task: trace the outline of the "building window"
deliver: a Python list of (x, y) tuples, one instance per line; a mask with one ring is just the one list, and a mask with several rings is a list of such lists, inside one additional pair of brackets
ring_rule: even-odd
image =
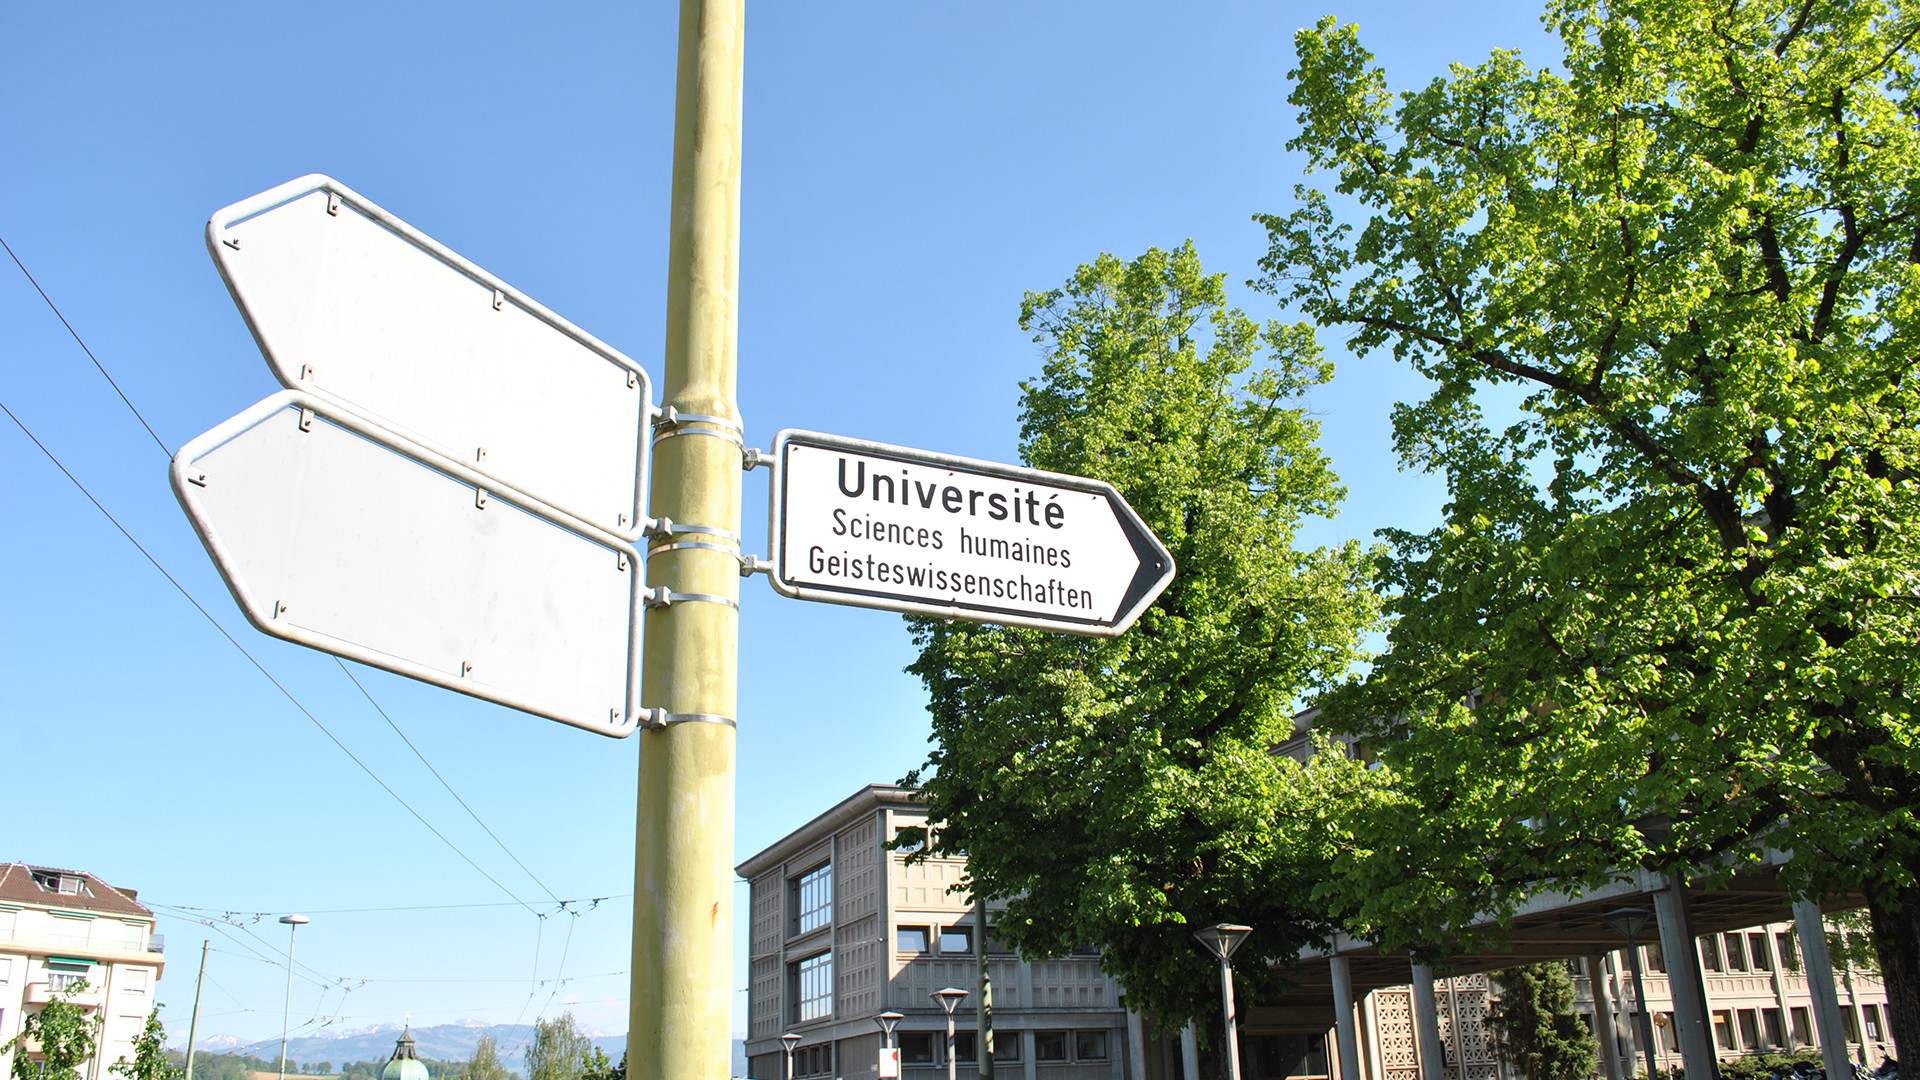
[(1857, 1043), (1861, 1041), (1860, 1037), (1858, 1017), (1852, 1008), (1841, 1008), (1845, 1038), (1848, 1043)]
[(1744, 936), (1738, 933), (1730, 933), (1725, 936), (1725, 950), (1727, 969), (1734, 972), (1745, 972), (1748, 968)]
[(794, 934), (805, 933), (826, 925), (831, 921), (832, 895), (832, 867), (830, 863), (807, 872), (794, 879), (791, 890), (795, 914)]
[(1764, 933), (1753, 933), (1748, 935), (1750, 960), (1755, 971), (1773, 971), (1773, 964), (1770, 952), (1768, 948), (1768, 936)]
[(832, 953), (829, 951), (789, 964), (789, 996), (792, 1003), (789, 1014), (793, 1022), (805, 1022), (830, 1016), (832, 1011), (832, 990), (833, 974)]
[(997, 1062), (1019, 1062), (1021, 1058), (1021, 1034), (1018, 1030), (999, 1033), (994, 1040), (993, 1059)]
[(1737, 1012), (1738, 1026), (1743, 1050), (1753, 1050), (1759, 1048), (1759, 1028), (1757, 1016), (1755, 1010), (1749, 1009), (1742, 1009)]
[(978, 1061), (977, 1050), (976, 1032), (955, 1032), (954, 1054), (956, 1062), (974, 1062)]
[(1700, 953), (1704, 970), (1715, 972), (1721, 972), (1725, 970), (1718, 943), (1718, 935), (1711, 935), (1698, 939)]
[(1800, 967), (1797, 950), (1797, 942), (1792, 932), (1781, 931), (1776, 933), (1775, 938), (1783, 968), (1790, 972), (1798, 972)]
[(1035, 1057), (1036, 1062), (1060, 1062), (1068, 1060), (1067, 1051), (1067, 1031), (1040, 1031), (1034, 1033)]
[(1797, 1006), (1790, 1009), (1789, 1018), (1792, 1033), (1796, 1043), (1803, 1046), (1816, 1044), (1812, 1036), (1809, 1008)]
[(1645, 970), (1656, 973), (1665, 973), (1667, 968), (1662, 947), (1658, 942), (1652, 942), (1644, 946), (1645, 964)]
[(148, 987), (149, 971), (145, 969), (121, 969), (121, 988), (128, 992), (139, 994), (147, 993)]
[(931, 1033), (923, 1032), (902, 1032), (899, 1036), (899, 1045), (903, 1064), (932, 1064), (934, 1060), (933, 1051), (933, 1038)]
[(950, 955), (971, 955), (971, 928), (964, 926), (943, 927), (940, 932), (939, 943), (940, 953)]
[(924, 953), (928, 951), (928, 928), (916, 926), (901, 926), (896, 929), (896, 950), (903, 953)]
[(59, 963), (49, 961), (46, 966), (50, 991), (57, 993), (71, 993), (80, 991), (87, 986), (88, 965)]
[(797, 1077), (833, 1075), (834, 1069), (834, 1043), (829, 1042), (796, 1048), (793, 1052), (793, 1075)]
[(10, 982), (12, 963), (12, 959), (7, 957), (0, 957), (0, 985), (4, 985)]
[(1777, 1008), (1771, 1007), (1761, 1009), (1761, 1014), (1765, 1035), (1768, 1045), (1778, 1048), (1784, 1047), (1785, 1042), (1781, 1011)]
[(1074, 1035), (1075, 1053), (1075, 1060), (1084, 1062), (1108, 1060), (1108, 1031), (1076, 1031)]
[(1730, 1051), (1737, 1050), (1732, 1024), (1732, 1018), (1730, 1013), (1726, 1011), (1717, 1011), (1712, 1014), (1716, 1041), (1719, 1049)]
[(1877, 1041), (1882, 1039), (1879, 1010), (1876, 1005), (1868, 1004), (1863, 1006), (1865, 1017), (1865, 1030), (1867, 1039)]

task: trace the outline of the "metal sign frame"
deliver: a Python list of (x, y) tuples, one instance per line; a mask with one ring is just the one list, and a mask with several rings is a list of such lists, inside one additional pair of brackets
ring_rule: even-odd
[[(330, 402), (335, 408), (350, 411), (450, 460), (459, 460), (471, 452), (442, 446), (429, 437), (337, 397), (310, 382), (283, 357), (271, 328), (256, 320), (248, 292), (232, 261), (239, 255), (238, 240), (227, 235), (237, 225), (316, 192), (327, 192), (329, 199), (354, 210), (446, 266), (496, 294), (496, 304), (507, 301), (629, 374), (630, 385), (637, 385), (641, 403), (630, 530), (597, 525), (631, 543), (640, 542), (655, 523), (644, 514), (651, 462), (650, 424), (660, 411), (654, 404), (650, 377), (641, 365), (335, 179), (322, 174), (308, 174), (220, 209), (209, 219), (205, 234), (206, 247), (255, 341), (281, 385)], [(468, 469), (488, 478), (489, 490), (505, 490), (559, 509), (579, 520), (591, 520), (583, 508), (557, 505), (541, 493), (529, 491), (477, 462)]]
[[(769, 581), (778, 593), (793, 598), (943, 618), (1018, 626), (1089, 636), (1116, 637), (1124, 633), (1172, 581), (1177, 569), (1172, 555), (1116, 489), (1105, 481), (799, 429), (785, 429), (776, 434), (770, 453), (772, 476), (769, 488)], [(914, 601), (798, 584), (785, 579), (786, 453), (795, 444), (822, 449), (834, 449), (1005, 480), (1055, 487), (1105, 497), (1143, 565), (1121, 602), (1113, 622), (1027, 615), (985, 605), (949, 605)], [(1143, 581), (1144, 572), (1159, 562), (1159, 577)]]
[[(265, 634), (606, 736), (624, 739), (640, 726), (639, 692), (645, 591), (645, 554), (624, 537), (504, 485), (481, 471), (398, 434), (336, 402), (301, 390), (281, 390), (191, 441), (175, 455), (169, 471), (173, 490), (239, 607), (253, 626)], [(205, 482), (196, 460), (289, 407), (303, 409), (407, 459), (568, 532), (625, 557), (630, 568), (629, 622), (624, 712), (617, 720), (593, 720), (559, 713), (548, 704), (329, 635), (315, 632), (278, 618), (228, 567), (236, 561), (194, 490)]]

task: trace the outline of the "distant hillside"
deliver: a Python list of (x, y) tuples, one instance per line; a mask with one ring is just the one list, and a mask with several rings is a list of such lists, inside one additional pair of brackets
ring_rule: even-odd
[[(287, 1045), (289, 1077), (297, 1069), (307, 1077), (330, 1074), (337, 1077), (349, 1062), (381, 1062), (391, 1057), (402, 1028), (394, 1025), (381, 1026), (290, 1038)], [(504, 1065), (518, 1075), (525, 1076), (524, 1047), (532, 1032), (532, 1025), (484, 1025), (469, 1022), (412, 1028), (419, 1057), (452, 1064), (469, 1060), (482, 1035), (492, 1034)], [(254, 1069), (273, 1068), (277, 1078), (278, 1038), (248, 1044), (229, 1036), (212, 1036), (199, 1041), (201, 1060), (211, 1053), (224, 1057), (246, 1055)], [(592, 1042), (617, 1063), (625, 1051), (626, 1037), (621, 1035), (592, 1035)], [(733, 1047), (734, 1075), (745, 1076), (744, 1044), (736, 1039)], [(242, 1080), (238, 1077), (225, 1078), (197, 1067), (195, 1080)], [(437, 1067), (431, 1071), (436, 1080), (441, 1074)]]

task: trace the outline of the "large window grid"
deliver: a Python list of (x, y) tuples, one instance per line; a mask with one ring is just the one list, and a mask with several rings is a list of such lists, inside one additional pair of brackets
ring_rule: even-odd
[(792, 1003), (790, 1014), (793, 1022), (804, 1022), (828, 1017), (832, 1014), (833, 972), (832, 952), (828, 951), (790, 964), (789, 985)]
[(803, 874), (794, 881), (793, 892), (795, 916), (794, 933), (801, 934), (826, 925), (831, 921), (833, 884), (832, 879), (832, 865), (828, 863)]

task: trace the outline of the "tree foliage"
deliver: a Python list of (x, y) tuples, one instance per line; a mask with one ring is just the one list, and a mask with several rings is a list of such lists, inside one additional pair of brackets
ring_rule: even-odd
[(1389, 771), (1346, 821), (1337, 896), (1359, 908), (1356, 927), (1387, 942), (1448, 942), (1480, 911), (1506, 911), (1531, 886), (1597, 883), (1622, 866), (1697, 869), (1759, 857), (1760, 842), (1793, 854), (1783, 879), (1804, 893), (1859, 889), (1868, 899), (1903, 1060), (1920, 1060), (1920, 773), (1913, 694), (1920, 668), (1920, 429), (1916, 425), (1916, 275), (1920, 273), (1920, 136), (1913, 95), (1916, 12), (1877, 0), (1558, 1), (1544, 19), (1563, 49), (1558, 64), (1534, 68), (1507, 51), (1395, 97), (1353, 28), (1327, 20), (1297, 36), (1298, 151), (1337, 179), (1332, 194), (1300, 188), (1298, 210), (1264, 218), (1271, 241), (1261, 282), (1327, 327), (1350, 328), (1357, 353), (1383, 350), (1434, 380), (1431, 396), (1395, 411), (1396, 444), (1406, 464), (1444, 473), (1450, 492), (1443, 525), (1427, 533), (1396, 533), (1381, 579), (1394, 593), (1389, 648), (1364, 682), (1329, 707), (1373, 741)]
[(1598, 1041), (1576, 1010), (1576, 987), (1564, 963), (1549, 962), (1512, 968), (1497, 973), (1492, 977), (1500, 993), (1489, 1011), (1488, 1024), (1495, 1036), (1497, 1051), (1507, 1065), (1527, 1080), (1585, 1080), (1594, 1074)]
[(533, 1033), (525, 1052), (529, 1080), (583, 1080), (592, 1053), (596, 1052), (589, 1037), (580, 1030), (571, 1012), (567, 1011), (552, 1019), (536, 1020)]
[(510, 1080), (512, 1075), (501, 1061), (498, 1051), (497, 1041), (491, 1033), (481, 1035), (465, 1068), (466, 1080)]
[(109, 1067), (109, 1071), (127, 1080), (174, 1080), (184, 1072), (170, 1063), (164, 1049), (165, 1029), (158, 1016), (159, 1007), (157, 1004), (150, 1012), (140, 1033), (133, 1042), (134, 1055), (131, 1060), (122, 1058)]
[(1058, 955), (1091, 943), (1136, 1005), (1175, 1023), (1217, 1004), (1216, 971), (1189, 936), (1194, 927), (1226, 920), (1256, 928), (1240, 953), (1243, 988), (1267, 985), (1266, 958), (1291, 955), (1330, 921), (1307, 897), (1322, 861), (1311, 842), (1314, 774), (1269, 751), (1294, 735), (1291, 716), (1299, 696), (1340, 676), (1356, 658), (1356, 638), (1375, 616), (1359, 545), (1296, 552), (1293, 539), (1305, 515), (1332, 515), (1343, 493), (1316, 443), (1318, 424), (1294, 401), (1332, 375), (1306, 326), (1261, 325), (1227, 303), (1222, 274), (1207, 275), (1191, 244), (1125, 261), (1107, 254), (1080, 268), (1061, 289), (1026, 295), (1019, 322), (1045, 350), (1041, 377), (1023, 384), (1021, 457), (1028, 465), (1110, 481), (1170, 548), (1179, 569), (1173, 584), (1125, 635), (1112, 640), (926, 619), (912, 622), (920, 657), (909, 667), (928, 688), (936, 748), (914, 776), (929, 805), (932, 853), (966, 854), (972, 895), (1005, 904), (997, 929), (1026, 956)]
[[(81, 1066), (94, 1054), (98, 1036), (97, 1026), (82, 1007), (71, 1002), (70, 996), (87, 991), (87, 982), (81, 981), (67, 992), (55, 995), (40, 1011), (25, 1014), (19, 1034), (7, 1045), (13, 1052), (11, 1071), (13, 1080), (81, 1080)], [(38, 1046), (37, 1060), (30, 1059), (28, 1045)]]

